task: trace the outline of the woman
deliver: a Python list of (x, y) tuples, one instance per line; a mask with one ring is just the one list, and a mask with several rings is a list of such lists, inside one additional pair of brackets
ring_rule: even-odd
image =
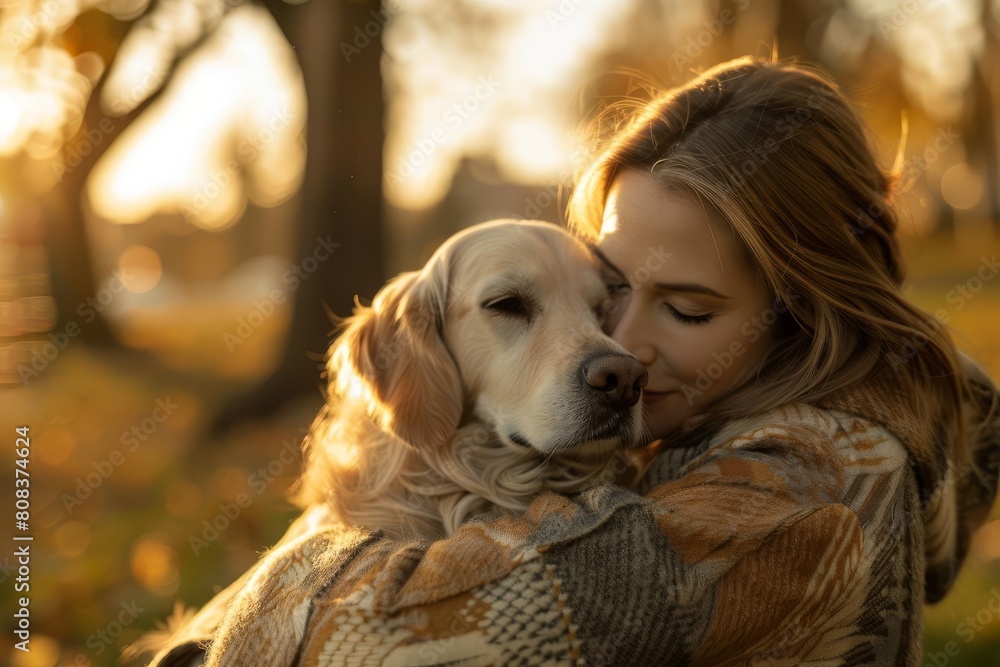
[(358, 658), (384, 664), (607, 664), (666, 665), (808, 664), (921, 664), (923, 604), (943, 597), (997, 491), (1000, 445), (997, 399), (989, 379), (958, 355), (944, 330), (901, 297), (902, 275), (891, 208), (892, 181), (878, 168), (862, 122), (829, 81), (800, 67), (737, 59), (644, 106), (612, 140), (581, 180), (571, 204), (571, 226), (592, 243), (609, 281), (608, 329), (650, 372), (644, 399), (650, 432), (662, 438), (644, 479), (645, 497), (611, 486), (574, 498), (542, 495), (521, 518), (488, 521), (432, 545), (392, 542), (358, 531), (311, 525), (308, 514), (261, 564), (181, 628), (157, 664), (178, 664), (211, 643), (211, 664), (336, 664)]

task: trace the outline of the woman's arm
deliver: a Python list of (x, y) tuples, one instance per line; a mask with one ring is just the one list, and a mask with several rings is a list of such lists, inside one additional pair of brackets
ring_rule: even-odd
[(385, 664), (503, 664), (531, 655), (545, 662), (603, 664), (738, 664), (754, 658), (773, 664), (852, 655), (907, 662), (919, 654), (922, 534), (913, 477), (900, 442), (866, 422), (845, 425), (817, 410), (789, 426), (773, 426), (734, 438), (694, 459), (681, 476), (655, 488), (646, 497), (612, 486), (570, 498), (549, 494), (538, 498), (523, 517), (482, 520), (467, 524), (452, 538), (433, 543), (396, 541), (323, 527), (273, 550), (232, 600), (208, 650), (208, 664), (346, 664), (356, 659)]

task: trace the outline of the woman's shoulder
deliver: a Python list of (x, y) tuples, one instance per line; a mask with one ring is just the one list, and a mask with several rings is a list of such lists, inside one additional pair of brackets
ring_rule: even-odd
[(897, 445), (902, 445), (900, 438), (885, 425), (869, 416), (834, 407), (797, 402), (784, 405), (756, 415), (732, 420), (720, 428), (710, 439), (715, 446), (731, 448), (748, 447), (761, 440), (793, 440), (806, 447), (865, 447), (865, 443), (876, 444), (885, 441), (891, 441)]
[(752, 462), (759, 466), (780, 467), (793, 466), (804, 473), (841, 479), (850, 474), (853, 467), (858, 472), (872, 473), (874, 467), (886, 472), (899, 469), (908, 463), (907, 449), (899, 437), (884, 425), (868, 417), (844, 410), (802, 403), (791, 403), (767, 411), (707, 428), (705, 437), (690, 445), (661, 451), (647, 473), (644, 488), (648, 489), (661, 483), (679, 478), (693, 469), (722, 459)]

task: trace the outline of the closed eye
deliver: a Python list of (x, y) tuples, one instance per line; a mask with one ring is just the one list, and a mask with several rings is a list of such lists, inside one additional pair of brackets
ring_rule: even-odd
[(484, 302), (481, 307), (502, 316), (526, 319), (530, 319), (530, 306), (526, 299), (518, 295), (507, 295)]
[(671, 317), (680, 322), (686, 324), (697, 325), (706, 324), (713, 319), (715, 313), (709, 313), (697, 315), (686, 314), (669, 304), (664, 302), (663, 304), (668, 310)]
[(626, 282), (612, 281), (606, 281), (606, 285), (610, 296), (613, 298), (627, 295), (630, 289), (630, 285)]

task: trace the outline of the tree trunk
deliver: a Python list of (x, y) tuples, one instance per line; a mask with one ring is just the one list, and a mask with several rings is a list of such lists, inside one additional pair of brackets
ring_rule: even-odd
[(964, 137), (968, 163), (974, 168), (982, 169), (984, 176), (984, 202), (983, 208), (992, 224), (1000, 223), (1000, 162), (998, 156), (1000, 149), (997, 139), (994, 102), (995, 92), (990, 85), (997, 80), (997, 70), (995, 57), (1000, 50), (995, 39), (988, 34), (982, 57), (973, 64), (973, 72), (970, 88), (966, 93), (971, 99), (967, 107), (969, 116), (966, 120), (968, 130)]
[(778, 19), (775, 31), (779, 59), (785, 59), (791, 56), (797, 56), (810, 61), (818, 61), (818, 55), (810, 50), (805, 39), (806, 30), (818, 16), (828, 11), (825, 5), (819, 4), (806, 3), (801, 0), (787, 0), (778, 4)]
[[(91, 248), (84, 214), (86, 185), (92, 170), (114, 142), (130, 125), (159, 99), (172, 82), (179, 64), (211, 38), (222, 19), (206, 28), (199, 38), (177, 53), (161, 86), (130, 112), (117, 118), (107, 114), (101, 107), (100, 99), (108, 74), (116, 65), (117, 50), (109, 56), (109, 62), (103, 75), (90, 94), (80, 129), (63, 148), (64, 165), (61, 179), (43, 205), (44, 242), (51, 267), (52, 294), (57, 306), (56, 331), (64, 331), (67, 324), (74, 321), (80, 328), (79, 339), (92, 346), (105, 347), (119, 345), (104, 318), (92, 301), (105, 286), (95, 282)], [(117, 42), (118, 46), (126, 35), (141, 19), (122, 25)], [(158, 7), (154, 1), (144, 16), (148, 15)]]
[[(379, 16), (380, 4), (377, 0), (322, 2), (315, 1), (292, 7), (279, 0), (263, 1), (297, 53), (304, 79), (308, 104), (306, 165), (298, 221), (288, 221), (296, 226), (296, 254), (293, 260), (305, 276), (294, 291), (292, 320), (278, 369), (260, 386), (222, 411), (212, 426), (215, 431), (224, 430), (240, 419), (269, 414), (293, 397), (303, 395), (319, 396), (321, 358), (329, 345), (333, 326), (326, 309), (341, 318), (352, 313), (355, 295), (370, 299), (385, 280), (383, 258), (382, 199), (383, 96), (380, 66), (382, 53), (381, 34), (387, 15)], [(318, 248), (324, 257), (323, 245), (339, 244), (327, 259), (313, 263)]]
[[(44, 242), (50, 265), (51, 290), (57, 307), (56, 331), (64, 331), (72, 321), (80, 327), (79, 339), (92, 346), (112, 346), (118, 344), (103, 315), (87, 301), (95, 298), (100, 288), (95, 281), (91, 249), (83, 211), (85, 188), (90, 172), (118, 136), (130, 125), (140, 110), (119, 118), (109, 118), (101, 111), (100, 98), (108, 73), (114, 65), (113, 60), (91, 93), (86, 106), (80, 129), (63, 148), (64, 169), (61, 179), (43, 203)], [(84, 319), (78, 311), (81, 307), (86, 309)]]

